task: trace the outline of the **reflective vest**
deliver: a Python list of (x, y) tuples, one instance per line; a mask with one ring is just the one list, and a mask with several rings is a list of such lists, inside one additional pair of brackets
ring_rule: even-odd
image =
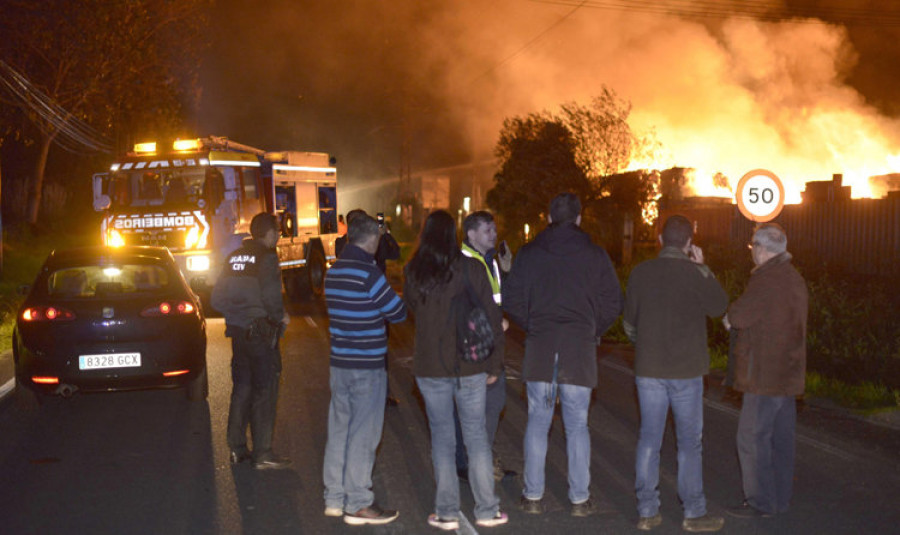
[(483, 255), (479, 252), (464, 242), (461, 247), (462, 254), (468, 257), (476, 259), (484, 265), (491, 285), (494, 300), (497, 305), (501, 307), (501, 290), (500, 271), (496, 258), (492, 260), (493, 270), (488, 266)]

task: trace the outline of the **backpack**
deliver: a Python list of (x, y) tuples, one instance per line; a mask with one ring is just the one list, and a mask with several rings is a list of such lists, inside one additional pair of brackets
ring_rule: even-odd
[(494, 347), (494, 333), (487, 314), (470, 283), (466, 272), (465, 277), (464, 289), (454, 296), (451, 303), (451, 313), (455, 323), (457, 344), (457, 354), (462, 361), (468, 363), (482, 363), (492, 354)]

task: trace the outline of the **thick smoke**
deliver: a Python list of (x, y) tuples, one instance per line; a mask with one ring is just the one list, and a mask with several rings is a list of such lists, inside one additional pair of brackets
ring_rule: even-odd
[[(789, 201), (798, 202), (804, 181), (829, 179), (833, 173), (844, 173), (845, 182), (854, 185), (854, 195), (869, 195), (867, 177), (892, 172), (887, 158), (898, 152), (898, 122), (881, 116), (846, 80), (858, 58), (843, 28), (810, 19), (767, 23), (739, 17), (715, 23), (685, 20), (677, 17), (581, 8), (523, 49), (523, 44), (572, 10), (568, 7), (510, 1), (480, 19), (486, 23), (469, 28), (456, 42), (474, 45), (455, 53), (473, 60), (454, 63), (458, 70), (448, 86), (455, 95), (468, 96), (455, 101), (472, 137), (471, 146), (484, 151), (491, 147), (503, 117), (543, 109), (556, 109), (561, 101), (587, 101), (605, 84), (633, 105), (632, 124), (638, 132), (654, 130), (665, 151), (657, 165), (694, 167), (701, 193), (711, 193), (713, 174), (723, 172), (734, 185), (743, 173), (756, 168), (769, 168), (786, 181)], [(529, 15), (510, 15), (516, 6)]]
[(232, 64), (228, 49), (253, 62), (241, 75), (240, 97), (217, 97), (211, 88), (209, 114), (245, 105), (261, 110), (257, 116), (245, 111), (244, 127), (268, 147), (320, 150), (338, 154), (346, 179), (394, 176), (404, 172), (490, 160), (504, 118), (546, 109), (554, 111), (566, 101), (588, 102), (605, 85), (632, 104), (632, 126), (640, 133), (653, 131), (665, 150), (653, 164), (661, 168), (676, 166), (696, 168), (698, 186), (711, 185), (713, 175), (720, 171), (734, 184), (745, 171), (768, 168), (787, 181), (789, 202), (798, 202), (804, 182), (842, 173), (857, 195), (868, 194), (866, 177), (893, 172), (887, 158), (899, 152), (897, 121), (881, 116), (848, 81), (858, 58), (843, 27), (810, 20), (762, 22), (744, 18), (688, 20), (677, 16), (518, 0), (433, 2), (407, 0), (312, 3), (306, 6), (285, 0), (276, 0), (263, 11), (238, 2), (222, 12), (229, 20), (221, 45)]

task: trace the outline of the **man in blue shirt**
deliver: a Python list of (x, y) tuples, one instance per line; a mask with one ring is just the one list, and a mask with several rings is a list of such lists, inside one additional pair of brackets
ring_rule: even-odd
[(363, 213), (349, 220), (348, 242), (334, 266), (328, 271), (325, 281), (325, 293), (330, 323), (330, 386), (332, 394), (329, 410), (328, 431), (323, 474), (325, 489), (325, 516), (343, 516), (345, 523), (352, 525), (385, 524), (397, 519), (399, 512), (392, 510), (384, 510), (374, 503), (371, 478), (376, 449), (381, 439), (387, 386), (385, 363), (387, 344), (385, 321), (396, 323), (406, 320), (406, 308), (376, 264), (374, 256), (380, 236), (377, 221)]

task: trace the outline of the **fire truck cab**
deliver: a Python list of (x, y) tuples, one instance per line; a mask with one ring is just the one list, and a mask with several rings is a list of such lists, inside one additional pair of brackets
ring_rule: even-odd
[(112, 246), (131, 245), (168, 246), (193, 290), (203, 298), (208, 297), (226, 255), (239, 246), (243, 238), (249, 237), (250, 219), (264, 210), (278, 216), (281, 228), (278, 250), (285, 286), (291, 298), (321, 293), (328, 262), (334, 259), (334, 241), (336, 237), (336, 172), (327, 154), (292, 152), (269, 153), (219, 137), (175, 141), (170, 150), (162, 149), (154, 143), (137, 144), (134, 150), (112, 164), (109, 172), (93, 175), (93, 202), (95, 211), (102, 212), (101, 231), (102, 243)]

